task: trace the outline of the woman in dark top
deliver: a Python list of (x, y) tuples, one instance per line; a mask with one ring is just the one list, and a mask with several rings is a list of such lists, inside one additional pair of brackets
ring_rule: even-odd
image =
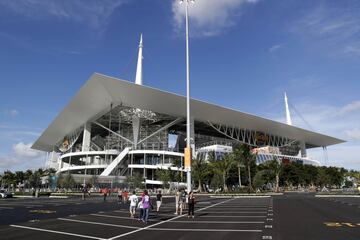
[(194, 211), (195, 201), (195, 197), (192, 191), (189, 193), (188, 200), (188, 218), (189, 218), (191, 214), (193, 219), (194, 217)]

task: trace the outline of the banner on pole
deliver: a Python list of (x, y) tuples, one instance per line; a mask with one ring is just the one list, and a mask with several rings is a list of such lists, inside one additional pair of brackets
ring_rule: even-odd
[(191, 149), (192, 148), (188, 147), (184, 149), (184, 166), (186, 169), (191, 167)]

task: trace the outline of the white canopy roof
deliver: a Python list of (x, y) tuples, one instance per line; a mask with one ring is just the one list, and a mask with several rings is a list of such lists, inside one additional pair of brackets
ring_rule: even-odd
[[(44, 151), (53, 151), (55, 145), (67, 135), (86, 123), (107, 112), (110, 108), (111, 103), (148, 110), (177, 117), (186, 117), (186, 97), (126, 81), (96, 73), (94, 73), (71, 101), (42, 134), (33, 145), (32, 148)], [(240, 128), (264, 132), (270, 134), (286, 137), (291, 139), (302, 140), (311, 145), (316, 146), (327, 146), (344, 142), (343, 140), (321, 134), (264, 118), (197, 100), (191, 98), (191, 113), (195, 120), (205, 122), (209, 121), (213, 123), (231, 126), (236, 126)]]

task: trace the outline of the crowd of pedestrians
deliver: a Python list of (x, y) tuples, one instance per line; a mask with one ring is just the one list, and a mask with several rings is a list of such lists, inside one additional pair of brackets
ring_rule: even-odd
[[(137, 217), (138, 220), (148, 224), (149, 219), (149, 215), (151, 211), (155, 210), (157, 215), (158, 213), (159, 215), (163, 200), (163, 196), (161, 190), (157, 191), (155, 197), (154, 202), (156, 202), (156, 209), (151, 200), (152, 199), (148, 191), (145, 190), (140, 194), (138, 196), (134, 190), (129, 197), (129, 192), (125, 189), (119, 189), (111, 192), (115, 193), (114, 194), (114, 199), (117, 199), (118, 204), (129, 204), (129, 209), (130, 217), (133, 218)], [(175, 215), (183, 215), (183, 212), (187, 212), (188, 218), (194, 218), (194, 211), (196, 200), (193, 192), (187, 193), (184, 189), (175, 191)], [(111, 195), (110, 190), (104, 187), (101, 191), (103, 198), (104, 203), (108, 195)]]
[[(161, 190), (157, 191), (155, 196), (154, 196), (156, 204), (156, 209), (151, 200), (151, 196), (147, 190), (145, 190), (140, 194), (138, 196), (134, 190), (129, 197), (129, 192), (125, 189), (117, 189), (113, 190), (106, 188), (104, 188), (99, 191), (103, 197), (103, 201), (106, 202), (107, 196), (111, 196), (113, 195), (119, 205), (129, 204), (129, 209), (130, 217), (134, 219), (137, 214), (137, 219), (147, 224), (149, 220), (149, 215), (152, 210), (155, 210), (157, 215), (158, 213), (159, 215), (163, 200), (163, 196)], [(188, 218), (194, 218), (195, 198), (194, 194), (192, 191), (188, 193), (183, 189), (179, 190), (178, 188), (175, 193), (175, 215), (183, 215), (183, 212), (187, 212)], [(83, 191), (85, 196), (86, 190)]]

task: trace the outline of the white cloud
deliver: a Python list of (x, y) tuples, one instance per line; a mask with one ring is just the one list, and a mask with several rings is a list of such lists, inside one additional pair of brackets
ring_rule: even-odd
[(7, 170), (16, 171), (21, 170), (34, 169), (44, 167), (45, 161), (43, 153), (39, 151), (31, 149), (32, 143), (26, 143), (20, 142), (12, 145), (12, 152), (4, 155), (0, 155), (0, 172)]
[(328, 147), (327, 154), (328, 152), (328, 160), (326, 163), (324, 160), (324, 153), (322, 149), (321, 148), (315, 149), (308, 151), (309, 154), (315, 159), (320, 160), (320, 161), (323, 165), (332, 166), (344, 167), (345, 169), (349, 169), (360, 170), (360, 158), (358, 154), (355, 154), (359, 152), (360, 152), (360, 145), (342, 144), (340, 145)]
[[(259, 1), (257, 0), (197, 0), (194, 4), (189, 4), (189, 16), (190, 22), (192, 27), (190, 31), (192, 36), (204, 37), (217, 35), (221, 33), (227, 29), (235, 24), (235, 18), (241, 14), (241, 8), (247, 4), (253, 4)], [(172, 7), (174, 23), (177, 31), (183, 28), (184, 24), (185, 8), (184, 4), (179, 4), (179, 0), (173, 0), (173, 4)]]
[(342, 114), (350, 113), (356, 111), (360, 110), (360, 100), (356, 101), (354, 101), (346, 105), (340, 109), (339, 113)]
[(35, 170), (33, 169), (43, 168), (45, 163), (45, 160), (43, 156), (40, 156), (36, 158), (30, 158), (32, 159), (27, 158), (23, 158), (17, 157), (13, 155), (7, 155), (3, 156), (0, 156), (0, 175), (3, 171), (7, 170), (16, 171), (24, 171), (30, 169)]
[(321, 47), (326, 49), (329, 54), (331, 54), (360, 57), (360, 45), (359, 41), (360, 31), (360, 15), (358, 14), (360, 10), (360, 4), (354, 2), (353, 4), (341, 4), (342, 2), (336, 5), (336, 7), (332, 7), (321, 1), (321, 5), (315, 7), (308, 11), (299, 19), (292, 24), (291, 31), (299, 36), (299, 38), (305, 40), (310, 44), (316, 44), (317, 47), (321, 46)]
[[(17, 165), (21, 163), (22, 163), (22, 161), (15, 157), (11, 156), (0, 156), (0, 169), (6, 170), (7, 169), (15, 165)], [(1, 174), (1, 170), (0, 172)]]
[[(292, 103), (290, 107), (291, 116), (293, 121), (293, 125), (299, 127), (311, 130), (342, 139), (347, 142), (335, 145), (333, 145), (328, 147), (328, 165), (344, 167), (348, 169), (355, 169), (360, 170), (360, 158), (357, 153), (360, 152), (360, 111), (355, 111), (356, 108), (350, 106), (356, 106), (355, 101), (342, 106), (338, 106), (327, 104), (319, 104), (313, 101), (307, 101), (309, 102), (296, 103)], [(322, 148), (316, 148), (308, 150), (308, 156), (319, 161), (324, 165), (324, 154)], [(277, 110), (271, 118), (281, 122), (285, 122), (285, 110), (281, 109), (282, 110)], [(311, 125), (312, 129), (310, 129), (297, 112)], [(295, 111), (293, 107), (294, 105), (297, 111)], [(289, 100), (291, 104), (291, 98)], [(345, 112), (342, 114), (338, 113)]]
[(26, 143), (20, 142), (18, 143), (13, 145), (13, 150), (16, 156), (16, 157), (23, 158), (36, 158), (40, 156), (41, 154), (41, 152), (33, 149), (31, 149), (32, 143), (24, 144)]
[(275, 44), (277, 45), (272, 45), (274, 46), (270, 47), (268, 51), (270, 52), (268, 53), (273, 53), (277, 51), (283, 47), (283, 44)]
[(350, 139), (356, 140), (360, 141), (360, 129), (354, 129), (350, 130), (345, 130), (344, 132), (346, 136)]
[(32, 19), (42, 19), (48, 17), (52, 17), (64, 20), (68, 20), (81, 23), (86, 24), (95, 29), (99, 29), (105, 26), (113, 12), (117, 8), (125, 2), (124, 0), (104, 0), (100, 1), (96, 0), (82, 0), (72, 1), (50, 0), (18, 0), (14, 1), (0, 1), (0, 6), (17, 14), (25, 16)]
[(6, 110), (4, 111), (4, 115), (14, 117), (18, 115), (19, 115), (19, 111), (15, 109), (9, 109), (11, 110)]

